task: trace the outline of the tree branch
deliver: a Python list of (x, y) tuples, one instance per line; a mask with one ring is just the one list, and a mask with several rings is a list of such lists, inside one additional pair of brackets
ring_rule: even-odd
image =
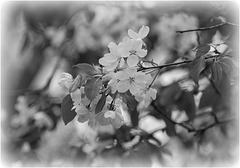
[(208, 27), (201, 28), (193, 29), (186, 30), (176, 31), (176, 33), (183, 33), (195, 31), (203, 31), (215, 29), (225, 25), (235, 26), (239, 27), (239, 25), (233, 23), (227, 22), (222, 22), (224, 23), (220, 23), (220, 24)]
[[(234, 118), (221, 121), (218, 120), (215, 114), (215, 117), (214, 115), (215, 121), (215, 122), (211, 124), (204, 128), (198, 129), (196, 129), (189, 125), (183, 123), (179, 123), (173, 120), (169, 117), (159, 108), (155, 105), (154, 100), (151, 104), (154, 108), (156, 110), (170, 122), (176, 125), (178, 125), (186, 129), (190, 132), (196, 132), (196, 134), (202, 132), (202, 133), (206, 131), (206, 130), (211, 128), (219, 124), (224, 124), (228, 122), (230, 122), (236, 118)], [(157, 130), (156, 130), (151, 133), (152, 134), (153, 134), (158, 131), (160, 130), (161, 129)]]
[(154, 107), (155, 111), (156, 110), (170, 122), (176, 125), (179, 125), (186, 129), (190, 132), (196, 131), (191, 127), (189, 127), (189, 126), (182, 123), (179, 123), (175, 121), (170, 118), (160, 109), (156, 106), (154, 102), (153, 101), (151, 105)]
[[(138, 71), (142, 71), (150, 69), (159, 69), (167, 67), (174, 66), (178, 65), (185, 64), (192, 62), (194, 60), (188, 60), (180, 62), (166, 64), (158, 66), (148, 67), (142, 67), (139, 69), (138, 70)], [(208, 59), (214, 58), (220, 55), (215, 55), (213, 56), (205, 57), (206, 61)]]

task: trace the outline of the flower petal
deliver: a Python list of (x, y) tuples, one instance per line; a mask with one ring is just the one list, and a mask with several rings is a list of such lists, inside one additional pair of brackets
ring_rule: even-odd
[(118, 56), (112, 53), (108, 53), (106, 54), (105, 54), (103, 58), (108, 62), (113, 62), (117, 60), (118, 58)]
[(99, 59), (99, 64), (104, 65), (102, 66), (107, 66), (111, 64), (111, 62), (108, 62), (105, 57), (103, 57)]
[(108, 47), (111, 53), (116, 54), (118, 54), (118, 48), (117, 44), (113, 43), (115, 42), (110, 42), (108, 45)]
[(140, 50), (137, 50), (136, 55), (137, 55), (142, 58), (146, 56), (147, 54), (147, 50), (142, 49), (138, 49)]
[(137, 72), (137, 68), (131, 67), (130, 67), (126, 69), (126, 73), (127, 73), (129, 77), (135, 77), (136, 75), (137, 74), (141, 72)]
[(122, 81), (125, 80), (129, 79), (129, 75), (123, 71), (120, 71), (116, 73), (116, 78)]
[(143, 25), (139, 31), (139, 33), (138, 34), (141, 39), (145, 38), (148, 34), (150, 29), (148, 26)]
[(115, 128), (120, 128), (124, 122), (124, 120), (121, 114), (117, 113), (116, 114), (115, 118), (112, 122), (111, 120), (111, 123)]
[(130, 42), (131, 40), (128, 36), (124, 36), (126, 37), (123, 37), (122, 42), (119, 44), (124, 43), (125, 43), (125, 44)]
[(105, 118), (110, 118), (114, 119), (116, 115), (116, 113), (115, 112), (110, 110), (110, 111), (105, 112), (104, 115)]
[(138, 33), (137, 33), (131, 29), (128, 29), (128, 33), (129, 37), (131, 37), (133, 39), (138, 39), (139, 37)]
[(104, 68), (108, 71), (112, 71), (117, 68), (118, 65), (118, 61), (114, 62), (113, 62), (109, 65)]
[(76, 90), (70, 93), (71, 99), (72, 97), (73, 102), (79, 104), (81, 101), (81, 90), (80, 89), (76, 89)]
[(141, 49), (142, 47), (142, 40), (132, 40), (131, 45), (132, 43), (132, 48), (131, 49), (135, 51), (137, 51)]
[(62, 75), (62, 77), (58, 83), (61, 87), (66, 87), (68, 90), (71, 85), (74, 79), (73, 78), (71, 74), (63, 72)]
[(137, 65), (139, 61), (139, 60), (138, 56), (134, 55), (132, 55), (128, 57), (127, 60), (127, 64), (131, 67), (133, 67)]
[(123, 93), (125, 93), (129, 88), (129, 83), (126, 81), (122, 81), (118, 82), (116, 87), (118, 91), (118, 92)]
[(137, 85), (131, 84), (129, 89), (131, 94), (134, 95), (138, 92)]
[(129, 50), (127, 45), (123, 43), (120, 43), (119, 46), (119, 54), (123, 57), (128, 57), (130, 54)]
[(149, 90), (149, 94), (154, 101), (156, 98), (157, 90), (156, 89), (150, 88)]

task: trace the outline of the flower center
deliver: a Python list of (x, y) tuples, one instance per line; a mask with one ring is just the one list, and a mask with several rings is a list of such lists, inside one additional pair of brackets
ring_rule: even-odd
[(137, 53), (135, 52), (137, 51), (133, 50), (128, 51), (130, 52), (130, 55), (135, 55)]

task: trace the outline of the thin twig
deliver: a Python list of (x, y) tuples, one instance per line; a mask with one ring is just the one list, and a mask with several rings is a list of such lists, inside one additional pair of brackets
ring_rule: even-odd
[[(219, 124), (226, 124), (224, 123), (230, 122), (236, 118), (228, 119), (223, 121), (219, 121), (217, 118), (217, 116), (214, 116), (215, 120), (215, 122), (204, 128), (198, 129), (196, 129), (189, 125), (187, 125), (183, 123), (179, 123), (173, 120), (169, 117), (160, 109), (156, 106), (154, 102), (153, 101), (151, 105), (154, 107), (155, 111), (156, 110), (170, 122), (176, 125), (182, 126), (182, 127), (186, 129), (190, 132), (195, 132), (197, 133), (201, 132), (205, 132), (206, 130), (211, 128)], [(155, 130), (152, 134), (158, 131), (159, 130)]]
[(154, 102), (152, 102), (152, 105), (156, 111), (157, 110), (160, 114), (161, 112), (161, 116), (162, 115), (170, 122), (176, 125), (179, 125), (183, 127), (189, 131), (190, 132), (196, 131), (192, 128), (191, 128), (188, 126), (182, 123), (179, 123), (175, 121), (170, 118), (160, 109), (156, 106)]
[[(171, 66), (176, 66), (177, 65), (186, 64), (191, 62), (194, 60), (188, 60), (180, 62), (166, 64), (158, 66), (148, 67), (142, 67), (137, 71), (142, 71), (150, 69), (159, 69)], [(206, 60), (209, 59), (217, 57), (219, 55), (215, 55), (213, 56), (205, 57)]]
[(156, 79), (157, 77), (160, 73), (161, 69), (159, 67), (158, 71), (154, 77), (152, 81), (148, 87), (149, 88), (150, 88)]
[(177, 33), (183, 33), (195, 31), (203, 31), (215, 29), (220, 27), (226, 25), (236, 26), (239, 27), (239, 25), (233, 23), (227, 22), (222, 22), (224, 23), (220, 23), (220, 24), (208, 27), (193, 29), (178, 31), (175, 32)]

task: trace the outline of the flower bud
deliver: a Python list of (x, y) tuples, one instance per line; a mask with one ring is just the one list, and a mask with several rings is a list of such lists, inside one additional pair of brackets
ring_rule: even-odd
[(80, 86), (81, 86), (82, 78), (82, 76), (78, 75), (74, 80), (72, 84), (70, 85), (69, 90), (70, 93), (74, 91)]

